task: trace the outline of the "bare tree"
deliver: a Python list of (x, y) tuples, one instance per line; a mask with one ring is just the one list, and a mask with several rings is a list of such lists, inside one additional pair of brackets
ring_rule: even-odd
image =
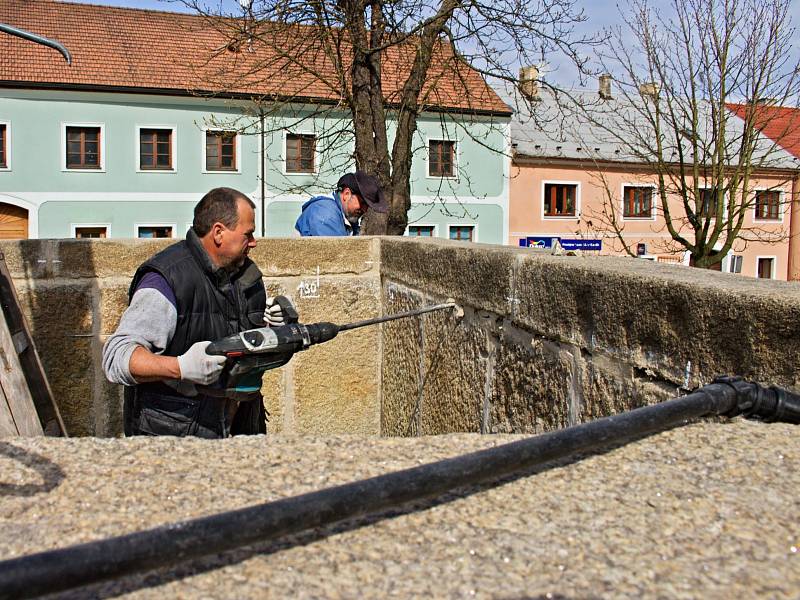
[[(790, 0), (673, 0), (669, 3), (633, 0), (622, 25), (609, 32), (608, 42), (600, 56), (601, 70), (612, 75), (615, 82), (615, 97), (586, 103), (585, 98), (562, 95), (562, 104), (575, 123), (601, 132), (605, 142), (621, 149), (620, 159), (642, 164), (656, 181), (655, 196), (669, 238), (690, 253), (694, 266), (708, 268), (720, 262), (737, 240), (780, 241), (786, 233), (746, 224), (745, 217), (755, 204), (754, 178), (781, 167), (787, 179), (790, 175), (788, 157), (774, 142), (759, 134), (759, 111), (766, 102), (784, 106), (798, 101), (798, 64), (791, 46), (795, 33), (789, 17)], [(606, 213), (607, 221), (623, 241), (614, 212)], [(731, 111), (731, 103), (740, 103), (741, 120)]]
[[(261, 122), (275, 116), (273, 132), (306, 123), (325, 124), (321, 153), (327, 157), (326, 175), (354, 159), (355, 165), (377, 176), (392, 207), (386, 216), (369, 212), (362, 229), (366, 233), (403, 234), (410, 205), (410, 176), (419, 116), (427, 109), (445, 106), (441, 122), (473, 137), (476, 123), (494, 122), (484, 108), (495, 96), (483, 77), (514, 81), (517, 68), (556, 51), (581, 64), (578, 48), (584, 40), (573, 35), (573, 26), (584, 18), (573, 0), (268, 0), (243, 1), (244, 13), (223, 15), (209, 11), (202, 0), (179, 0), (203, 16), (226, 40), (207, 57), (201, 69), (212, 90), (272, 89), (257, 98)], [(353, 151), (335, 160), (334, 154), (351, 143)], [(228, 54), (239, 54), (234, 69)], [(486, 143), (496, 151), (505, 150)]]

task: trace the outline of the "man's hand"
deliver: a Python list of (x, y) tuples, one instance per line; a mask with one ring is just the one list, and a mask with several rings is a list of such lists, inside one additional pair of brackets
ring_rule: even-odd
[(177, 357), (181, 375), (180, 379), (202, 385), (209, 385), (215, 382), (219, 377), (226, 361), (226, 357), (219, 355), (210, 355), (206, 353), (206, 348), (212, 342), (208, 341), (202, 341), (194, 344), (182, 355)]
[[(264, 315), (264, 322), (270, 327), (278, 327), (287, 324), (288, 320), (283, 307), (278, 303), (274, 297), (268, 297), (266, 301), (266, 307)], [(285, 302), (287, 302), (296, 316), (296, 311), (293, 311), (293, 306), (289, 300), (284, 297)]]

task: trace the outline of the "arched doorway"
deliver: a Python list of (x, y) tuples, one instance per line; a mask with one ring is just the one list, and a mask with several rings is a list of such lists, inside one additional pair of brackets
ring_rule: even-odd
[(28, 225), (28, 210), (20, 207), (4, 203), (0, 203), (0, 239), (27, 239), (29, 230)]

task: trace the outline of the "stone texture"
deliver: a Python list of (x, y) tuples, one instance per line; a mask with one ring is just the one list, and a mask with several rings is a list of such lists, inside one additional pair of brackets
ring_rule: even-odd
[(569, 350), (551, 342), (533, 338), (507, 326), (502, 333), (495, 351), (495, 365), (492, 386), (490, 422), (488, 431), (494, 433), (537, 433), (568, 426), (571, 401), (570, 393), (576, 373), (576, 361)]
[(94, 383), (97, 372), (94, 363), (92, 342), (93, 336), (93, 283), (55, 284), (38, 280), (33, 290), (18, 287), (17, 291), (21, 307), (28, 323), (47, 378), (69, 435), (94, 435), (96, 422), (94, 391)]
[[(382, 383), (381, 400), (381, 434), (386, 436), (411, 435), (419, 435), (419, 411), (421, 407), (421, 399), (419, 395), (421, 374), (420, 355), (422, 347), (422, 334), (417, 319), (401, 319), (383, 324), (383, 350), (381, 362)], [(404, 287), (391, 284), (384, 287), (383, 300), (387, 315), (420, 308), (424, 303), (426, 298), (415, 292)]]
[(388, 238), (381, 239), (381, 272), (384, 278), (422, 290), (430, 294), (446, 298), (451, 297), (462, 304), (503, 315), (509, 312), (512, 287), (512, 274), (516, 256), (512, 248), (437, 239), (414, 240), (407, 238)]
[[(342, 333), (336, 338), (297, 354), (292, 360), (294, 386), (293, 395), (295, 432), (307, 434), (355, 433), (373, 435), (380, 434), (380, 413), (377, 400), (380, 387), (379, 378), (379, 365), (381, 350), (379, 327), (372, 326)], [(318, 300), (297, 298), (295, 304), (303, 323), (329, 321), (338, 324), (380, 316), (380, 285), (378, 279), (349, 278), (323, 279)]]
[[(493, 485), (461, 489), (430, 502), (420, 502), (351, 521), (78, 590), (62, 598), (351, 598), (422, 597), (445, 598), (795, 598), (800, 585), (798, 526), (794, 517), (800, 508), (800, 453), (796, 426), (738, 421), (719, 423), (704, 422), (675, 429), (598, 453), (523, 472)], [(520, 439), (516, 436), (459, 435), (385, 439), (261, 436), (215, 441), (188, 439), (17, 439), (0, 442), (0, 559), (95, 540), (301, 494)]]
[(663, 379), (682, 384), (690, 362), (690, 386), (706, 382), (718, 373), (735, 373), (750, 378), (794, 386), (800, 382), (793, 357), (800, 349), (800, 288), (794, 283), (761, 281), (744, 277), (613, 257), (557, 257), (522, 253), (517, 271), (515, 294), (520, 300), (516, 321), (522, 326), (550, 339), (576, 344), (591, 352), (596, 348), (635, 366), (650, 369)]
[(258, 246), (250, 252), (250, 256), (259, 266), (266, 277), (290, 276), (311, 277), (315, 275), (318, 266), (321, 274), (362, 274), (373, 270), (377, 273), (380, 260), (378, 250), (379, 238), (369, 237), (345, 238), (296, 238), (259, 240)]

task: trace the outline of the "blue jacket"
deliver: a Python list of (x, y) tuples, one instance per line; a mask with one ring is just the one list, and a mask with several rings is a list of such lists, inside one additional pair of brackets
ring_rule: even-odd
[(302, 206), (301, 216), (296, 221), (295, 228), (303, 237), (310, 236), (340, 236), (357, 235), (359, 227), (353, 226), (348, 229), (338, 191), (331, 196), (314, 196)]

